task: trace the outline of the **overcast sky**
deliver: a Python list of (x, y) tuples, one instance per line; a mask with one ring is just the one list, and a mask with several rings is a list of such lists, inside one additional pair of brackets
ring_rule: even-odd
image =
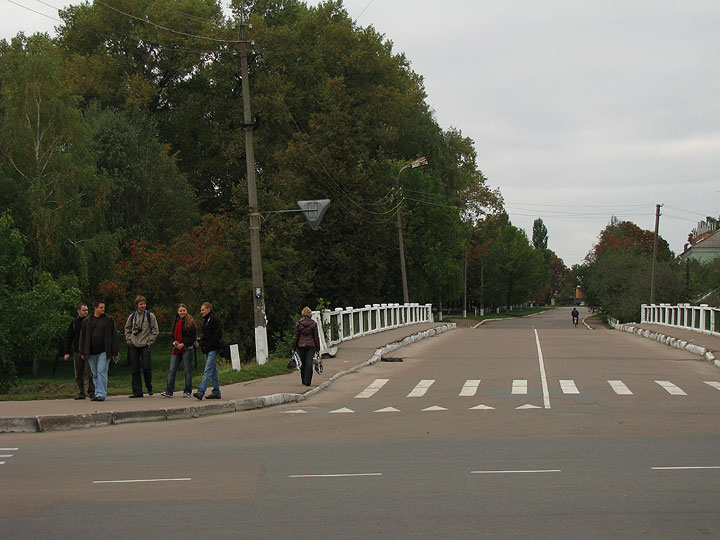
[[(700, 219), (720, 215), (720, 0), (443, 0), (344, 0), (348, 14), (362, 26), (371, 25), (394, 44), (394, 51), (406, 55), (414, 71), (423, 76), (429, 104), (442, 128), (456, 127), (475, 141), (479, 165), (492, 187), (500, 187), (511, 221), (531, 236), (533, 219), (541, 217), (549, 230), (549, 246), (569, 265), (581, 262), (613, 215), (653, 231), (656, 204), (664, 204), (659, 230), (676, 254), (681, 253), (688, 234)], [(47, 4), (59, 7), (68, 3), (63, 0), (11, 0), (1, 0), (3, 16), (0, 20), (0, 37), (8, 38), (20, 31), (52, 31), (58, 13)]]

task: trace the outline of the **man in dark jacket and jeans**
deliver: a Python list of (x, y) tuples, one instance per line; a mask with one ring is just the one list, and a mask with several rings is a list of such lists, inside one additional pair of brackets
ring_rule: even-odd
[(65, 352), (64, 359), (67, 360), (72, 354), (74, 367), (75, 379), (79, 392), (74, 399), (78, 400), (85, 399), (84, 380), (86, 371), (88, 380), (88, 394), (90, 398), (94, 397), (95, 388), (93, 378), (93, 373), (86, 358), (81, 358), (80, 347), (80, 336), (82, 324), (88, 314), (88, 306), (83, 303), (77, 306), (77, 316), (70, 324), (66, 332), (65, 339)]
[(217, 356), (219, 351), (223, 348), (222, 341), (222, 326), (220, 320), (212, 311), (212, 305), (208, 302), (204, 302), (201, 306), (200, 311), (203, 318), (202, 336), (199, 341), (203, 352), (206, 358), (205, 368), (203, 378), (195, 393), (192, 395), (201, 401), (209, 384), (212, 383), (213, 387), (212, 393), (206, 399), (220, 399), (221, 397), (219, 378), (217, 367)]
[(93, 314), (85, 318), (82, 325), (80, 336), (80, 348), (81, 358), (88, 360), (94, 376), (95, 394), (92, 401), (105, 401), (107, 394), (108, 372), (110, 358), (117, 359), (119, 352), (119, 335), (113, 318), (105, 314), (105, 302), (97, 299), (93, 304)]

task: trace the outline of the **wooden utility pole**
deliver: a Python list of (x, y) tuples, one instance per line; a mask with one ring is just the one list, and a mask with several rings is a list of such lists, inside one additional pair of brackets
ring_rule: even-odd
[(248, 42), (246, 36), (246, 24), (244, 18), (244, 4), (243, 2), (240, 36), (242, 90), (245, 137), (249, 212), (249, 223), (251, 246), (251, 266), (253, 293), (256, 363), (265, 364), (268, 358), (267, 321), (264, 298), (264, 290), (260, 238), (261, 215), (258, 206), (255, 173), (253, 138), (254, 124), (251, 113), (247, 52)]
[(652, 262), (651, 281), (650, 304), (655, 304), (655, 281), (657, 258), (659, 227), (660, 209), (663, 205), (658, 203), (656, 206), (655, 228), (654, 235), (653, 260)]

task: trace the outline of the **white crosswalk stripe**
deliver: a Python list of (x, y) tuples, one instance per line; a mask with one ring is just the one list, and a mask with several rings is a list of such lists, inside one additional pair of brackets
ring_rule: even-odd
[(688, 395), (683, 390), (674, 384), (668, 381), (654, 381), (659, 385), (666, 390), (669, 394), (674, 395)]
[(406, 397), (421, 397), (425, 395), (430, 387), (436, 380), (421, 380)]
[(607, 381), (616, 394), (621, 395), (633, 395), (633, 393), (622, 381), (618, 380), (609, 380)]
[(370, 385), (357, 395), (354, 397), (359, 399), (368, 398), (372, 396), (380, 390), (390, 379), (375, 379)]
[(528, 390), (528, 385), (527, 380), (513, 380), (511, 393), (515, 395), (523, 395), (527, 394)]
[(561, 389), (564, 394), (578, 394), (580, 393), (574, 381), (575, 380), (559, 380), (559, 382)]
[(457, 395), (464, 397), (472, 397), (476, 395), (481, 380), (467, 380), (464, 384), (459, 394)]

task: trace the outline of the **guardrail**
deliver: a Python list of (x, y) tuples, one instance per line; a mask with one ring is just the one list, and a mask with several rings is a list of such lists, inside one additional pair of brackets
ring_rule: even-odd
[(698, 306), (687, 304), (672, 305), (668, 304), (642, 304), (641, 309), (641, 323), (655, 324), (691, 330), (712, 335), (720, 336), (720, 307), (711, 307), (704, 303)]
[(417, 303), (407, 304), (380, 304), (366, 305), (362, 308), (345, 307), (333, 310), (313, 311), (312, 317), (325, 331), (320, 333), (321, 353), (335, 354), (332, 350), (333, 346), (348, 340), (383, 331), (413, 324), (433, 321), (432, 304), (421, 305)]

